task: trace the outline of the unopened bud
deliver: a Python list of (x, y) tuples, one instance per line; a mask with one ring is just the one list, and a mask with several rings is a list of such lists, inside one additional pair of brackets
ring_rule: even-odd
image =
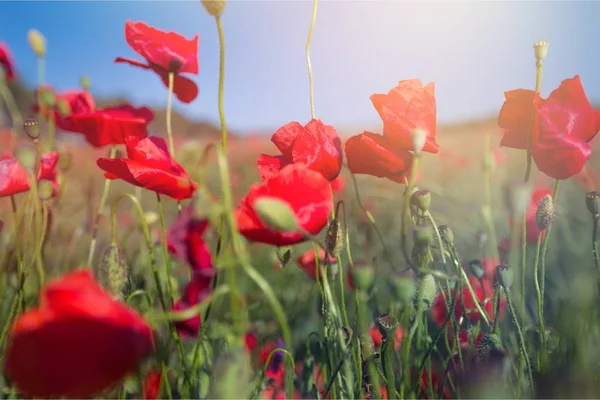
[(497, 281), (505, 291), (509, 292), (512, 285), (514, 277), (512, 268), (506, 264), (501, 264), (496, 267), (496, 275)]
[(540, 199), (536, 213), (536, 224), (539, 230), (543, 230), (547, 228), (552, 222), (555, 216), (554, 209), (553, 201), (551, 195), (547, 194)]
[(260, 220), (270, 228), (279, 231), (296, 231), (298, 228), (298, 222), (296, 216), (288, 203), (278, 199), (279, 198), (265, 196), (258, 199), (254, 202), (253, 207)]
[(276, 255), (283, 268), (290, 261), (291, 257), (291, 247), (289, 246), (278, 246), (280, 247), (276, 247)]
[(402, 274), (398, 273), (392, 275), (390, 282), (393, 290), (398, 300), (403, 303), (408, 303), (415, 296), (416, 288), (415, 282), (413, 277), (406, 274)]
[(378, 328), (383, 337), (384, 340), (395, 337), (395, 333), (398, 326), (398, 321), (396, 317), (390, 314), (383, 314), (378, 318), (377, 323)]
[(42, 179), (38, 181), (38, 194), (41, 200), (47, 200), (51, 199), (54, 192), (54, 188), (52, 182), (48, 180)]
[(454, 245), (454, 235), (452, 230), (446, 225), (441, 225), (438, 227), (438, 231), (443, 241), (448, 247), (452, 248)]
[(436, 284), (435, 279), (432, 274), (426, 274), (419, 279), (417, 291), (416, 295), (417, 299), (421, 299), (424, 305), (424, 310), (429, 310), (435, 299), (437, 295), (437, 288)]
[(343, 247), (344, 241), (344, 233), (340, 223), (338, 219), (334, 218), (329, 224), (326, 233), (324, 242), (328, 253), (334, 257), (338, 257)]
[(207, 13), (214, 17), (220, 17), (222, 14), (224, 10), (226, 2), (226, 0), (201, 0), (202, 3)]
[(40, 133), (39, 124), (37, 120), (33, 119), (28, 119), (24, 121), (23, 125), (24, 131), (29, 138), (34, 139), (38, 139), (40, 135)]
[(431, 203), (431, 193), (426, 189), (421, 189), (413, 193), (411, 197), (411, 204), (419, 209), (423, 213), (428, 213)]
[(84, 91), (88, 91), (90, 87), (90, 80), (88, 76), (85, 75), (80, 78), (80, 85), (81, 87)]
[(129, 280), (129, 268), (126, 262), (122, 251), (119, 246), (111, 245), (105, 252), (101, 263), (96, 272), (97, 279), (105, 288), (109, 292), (114, 296), (121, 299), (124, 299), (124, 292)]
[(368, 291), (372, 285), (374, 280), (375, 275), (373, 266), (371, 264), (364, 262), (355, 262), (353, 270), (353, 280), (354, 284), (358, 290), (364, 291)]
[(502, 350), (503, 348), (502, 341), (498, 335), (491, 333), (486, 333), (482, 338), (479, 343), (477, 347), (477, 360), (479, 363), (483, 363), (487, 362), (492, 351), (497, 350)]
[(46, 40), (44, 36), (38, 31), (34, 29), (30, 29), (27, 35), (27, 39), (30, 47), (37, 56), (41, 58), (45, 56), (46, 52)]
[(594, 191), (586, 193), (586, 204), (588, 211), (592, 214), (594, 218), (600, 218), (600, 192)]
[(411, 133), (412, 142), (413, 146), (413, 153), (417, 156), (419, 156), (423, 150), (424, 147), (426, 142), (427, 137), (427, 133), (424, 129), (418, 128), (414, 129)]
[(549, 45), (548, 41), (543, 40), (541, 40), (533, 44), (534, 52), (534, 54), (537, 61), (542, 61), (546, 56), (548, 51)]
[(484, 275), (484, 268), (482, 263), (480, 260), (474, 259), (476, 260), (470, 260), (468, 264), (470, 269), (474, 276), (478, 279), (482, 279)]

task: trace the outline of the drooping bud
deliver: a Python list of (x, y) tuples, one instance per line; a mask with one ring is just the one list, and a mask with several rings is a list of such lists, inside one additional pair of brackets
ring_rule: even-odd
[(513, 283), (514, 278), (512, 269), (509, 265), (505, 264), (501, 264), (496, 267), (496, 275), (497, 281), (505, 291), (509, 291)]
[(411, 135), (413, 147), (413, 152), (415, 156), (419, 156), (423, 150), (426, 142), (427, 136), (427, 131), (420, 128), (418, 128), (411, 131)]
[(549, 46), (549, 42), (548, 42), (544, 40), (541, 40), (533, 44), (534, 51), (534, 55), (537, 61), (541, 61), (546, 57), (548, 50)]
[(26, 120), (25, 120), (23, 124), (24, 131), (28, 137), (34, 140), (39, 138), (40, 134), (39, 124), (37, 120), (31, 118)]
[(551, 224), (554, 219), (555, 215), (553, 201), (551, 195), (547, 194), (540, 199), (536, 213), (536, 224), (539, 230), (543, 230), (547, 228)]
[(398, 321), (396, 317), (387, 313), (380, 316), (377, 321), (378, 330), (382, 334), (384, 341), (390, 338), (393, 339), (395, 338), (395, 333), (398, 326)]
[(260, 198), (255, 201), (253, 207), (261, 221), (266, 224), (269, 228), (280, 231), (296, 231), (298, 228), (298, 222), (295, 214), (288, 204), (274, 197), (265, 197)]
[(369, 263), (359, 261), (354, 263), (354, 267), (352, 271), (353, 275), (353, 280), (354, 284), (358, 290), (364, 291), (368, 291), (372, 285), (374, 280), (375, 275), (373, 266)]
[(226, 2), (226, 0), (201, 0), (202, 3), (207, 13), (214, 17), (220, 17), (222, 14), (224, 10)]
[(470, 269), (474, 276), (478, 279), (482, 279), (484, 275), (484, 269), (483, 265), (481, 261), (477, 259), (476, 259), (469, 261), (468, 265)]
[(431, 195), (428, 189), (421, 189), (413, 193), (411, 197), (411, 204), (421, 211), (422, 213), (426, 213), (429, 211), (431, 203)]
[(586, 204), (588, 211), (592, 214), (594, 218), (600, 218), (600, 192), (594, 191), (586, 193)]
[(446, 245), (451, 249), (454, 245), (454, 235), (452, 230), (446, 225), (441, 225), (438, 227), (438, 231), (442, 239)]
[(285, 267), (290, 260), (291, 258), (291, 247), (289, 246), (279, 246), (277, 247), (276, 248), (276, 255), (278, 259), (281, 264), (281, 267)]
[(482, 338), (479, 343), (477, 347), (477, 361), (480, 363), (484, 363), (489, 359), (490, 353), (494, 350), (498, 350), (503, 349), (502, 341), (498, 335), (491, 333), (486, 333)]
[(523, 183), (517, 183), (508, 185), (505, 194), (505, 198), (507, 207), (512, 218), (516, 219), (523, 216), (526, 212), (530, 202), (532, 189), (531, 186)]
[(413, 299), (415, 295), (416, 291), (416, 287), (415, 282), (413, 277), (405, 273), (397, 273), (392, 275), (390, 283), (397, 299), (402, 303), (407, 303)]
[(324, 242), (328, 253), (334, 257), (338, 257), (340, 253), (343, 248), (344, 242), (344, 234), (343, 229), (338, 218), (334, 218), (329, 224), (326, 233)]
[(89, 91), (90, 87), (90, 80), (88, 76), (84, 75), (80, 78), (80, 84), (81, 88), (85, 91)]
[(40, 179), (38, 183), (38, 194), (41, 200), (50, 200), (52, 197), (54, 189), (51, 181), (44, 179)]
[(46, 52), (46, 40), (44, 36), (38, 31), (34, 29), (29, 29), (27, 36), (28, 43), (30, 47), (37, 56), (41, 58), (45, 56)]
[(109, 292), (114, 296), (121, 299), (124, 299), (124, 292), (129, 281), (129, 268), (127, 264), (122, 251), (118, 245), (110, 245), (105, 252), (101, 263), (97, 269), (96, 273), (98, 280), (105, 288)]
[(435, 299), (437, 295), (437, 288), (436, 284), (435, 279), (432, 274), (426, 274), (421, 277), (418, 282), (418, 286), (416, 295), (418, 299), (422, 299), (424, 305), (423, 310), (429, 310)]

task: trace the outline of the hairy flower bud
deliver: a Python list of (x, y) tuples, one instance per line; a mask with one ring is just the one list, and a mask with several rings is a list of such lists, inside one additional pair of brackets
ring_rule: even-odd
[(547, 228), (552, 222), (555, 216), (553, 201), (551, 195), (547, 194), (540, 199), (536, 213), (536, 224), (539, 230), (543, 230)]
[(296, 231), (298, 228), (298, 222), (296, 216), (290, 207), (289, 204), (273, 197), (265, 197), (258, 198), (254, 203), (254, 209), (263, 223), (265, 223), (269, 228), (280, 231)]
[(202, 4), (207, 12), (209, 14), (214, 17), (220, 17), (222, 14), (224, 10), (226, 2), (226, 0), (201, 0)]
[(46, 52), (46, 40), (44, 36), (38, 31), (34, 29), (29, 29), (27, 36), (28, 43), (30, 47), (37, 56), (41, 58), (45, 56)]
[(98, 280), (113, 296), (122, 299), (124, 298), (124, 292), (129, 281), (129, 268), (127, 264), (122, 251), (119, 246), (111, 245), (105, 252), (102, 261), (97, 270), (96, 273)]
[(59, 156), (58, 164), (58, 168), (63, 171), (67, 171), (70, 167), (72, 163), (72, 154), (70, 153), (61, 153)]
[(502, 286), (504, 290), (509, 291), (513, 283), (514, 278), (512, 269), (509, 265), (505, 264), (501, 264), (496, 267), (496, 274), (497, 282)]
[(437, 295), (437, 288), (436, 284), (435, 279), (432, 274), (426, 274), (419, 279), (418, 283), (417, 294), (416, 292), (417, 299), (422, 299), (424, 306), (424, 310), (428, 310), (433, 303)]
[(594, 218), (600, 218), (600, 192), (594, 191), (586, 193), (586, 204), (588, 211), (592, 214)]
[(534, 51), (534, 55), (537, 61), (541, 61), (546, 57), (548, 50), (549, 46), (549, 42), (548, 42), (544, 40), (541, 40), (533, 44)]
[(338, 257), (341, 252), (343, 248), (344, 242), (344, 232), (341, 226), (339, 219), (335, 218), (329, 223), (326, 233), (324, 242), (328, 253), (334, 257)]
[(23, 124), (24, 131), (29, 138), (34, 139), (34, 140), (39, 138), (40, 134), (39, 124), (37, 120), (31, 118), (26, 120), (25, 120)]
[(480, 363), (484, 363), (489, 359), (490, 353), (494, 350), (498, 350), (503, 349), (502, 341), (498, 335), (491, 333), (486, 333), (480, 341), (477, 347), (477, 361)]

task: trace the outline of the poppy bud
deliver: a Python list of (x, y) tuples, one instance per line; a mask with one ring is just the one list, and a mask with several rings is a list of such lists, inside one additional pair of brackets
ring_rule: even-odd
[(276, 248), (276, 255), (283, 268), (287, 263), (288, 263), (291, 258), (291, 247), (289, 246), (279, 246), (277, 247)]
[(421, 189), (413, 193), (411, 197), (411, 204), (419, 209), (423, 213), (428, 213), (431, 203), (431, 195), (428, 189)]
[(59, 169), (63, 170), (61, 171), (66, 171), (70, 168), (72, 160), (72, 156), (71, 153), (61, 153), (59, 156), (58, 165)]
[(36, 154), (34, 150), (30, 147), (21, 145), (16, 147), (13, 152), (17, 160), (21, 165), (25, 169), (31, 173), (33, 173), (34, 168), (36, 163)]
[(537, 61), (541, 61), (546, 57), (549, 46), (549, 42), (548, 42), (544, 40), (541, 40), (533, 44), (534, 52), (534, 54)]
[(27, 35), (27, 39), (30, 47), (37, 56), (41, 58), (45, 56), (46, 52), (46, 40), (44, 36), (38, 31), (34, 29), (30, 29)]
[(265, 196), (258, 199), (254, 202), (253, 208), (263, 223), (265, 223), (269, 228), (280, 231), (296, 231), (298, 228), (298, 221), (293, 211), (290, 207), (289, 204), (274, 197), (269, 197)]
[(39, 124), (37, 120), (33, 119), (28, 119), (24, 121), (23, 125), (24, 131), (29, 138), (33, 139), (38, 139), (40, 135), (40, 133)]
[(398, 326), (398, 321), (396, 317), (390, 314), (383, 314), (378, 318), (377, 323), (378, 328), (384, 340), (395, 337), (395, 333)]
[(421, 153), (425, 145), (427, 137), (427, 131), (420, 128), (418, 128), (411, 131), (411, 135), (413, 147), (413, 152), (415, 156), (419, 156)]
[(414, 244), (416, 248), (420, 249), (424, 249), (429, 246), (433, 239), (433, 230), (431, 226), (427, 224), (420, 224), (422, 223), (416, 225), (413, 232)]
[(416, 286), (413, 278), (405, 274), (401, 274), (397, 273), (392, 275), (390, 282), (395, 294), (397, 299), (403, 303), (408, 303), (415, 295), (416, 290)]
[(547, 194), (541, 198), (538, 204), (536, 215), (536, 224), (539, 230), (544, 230), (550, 225), (554, 218), (554, 207), (553, 203), (552, 196)]
[(594, 191), (586, 193), (586, 204), (587, 208), (592, 215), (596, 218), (600, 218), (600, 192)]
[(334, 257), (338, 257), (343, 247), (344, 241), (344, 233), (339, 221), (336, 217), (329, 224), (326, 233), (324, 242), (328, 253)]
[(496, 267), (496, 274), (497, 282), (505, 289), (503, 290), (509, 291), (513, 283), (513, 272), (510, 266), (506, 264), (501, 264)]
[(202, 3), (207, 13), (214, 17), (220, 17), (223, 13), (226, 2), (225, 0), (201, 0)]
[(88, 76), (84, 75), (80, 78), (80, 84), (81, 88), (85, 91), (88, 91), (90, 87), (90, 80)]
[(105, 252), (101, 263), (96, 272), (98, 281), (102, 284), (109, 293), (118, 298), (123, 299), (123, 293), (129, 280), (129, 268), (126, 262), (122, 251), (118, 245), (111, 245)]
[(454, 235), (452, 230), (446, 225), (441, 225), (438, 227), (438, 231), (441, 237), (445, 244), (449, 247), (453, 247), (454, 245)]
[(526, 212), (530, 202), (532, 189), (530, 185), (525, 184), (521, 183), (517, 183), (508, 185), (505, 192), (505, 199), (507, 207), (510, 213), (511, 217), (516, 218), (523, 216)]
[(51, 181), (44, 179), (40, 179), (38, 183), (38, 194), (41, 200), (48, 200), (52, 198), (53, 192), (53, 186)]
[(474, 276), (478, 279), (482, 279), (484, 275), (484, 268), (480, 260), (475, 259), (470, 261), (469, 262), (468, 264), (470, 269)]
[(498, 335), (491, 333), (486, 333), (482, 338), (479, 343), (477, 347), (477, 361), (480, 363), (484, 363), (487, 361), (490, 354), (493, 350), (498, 350), (503, 349), (502, 342)]
[(61, 117), (64, 118), (68, 117), (71, 113), (71, 108), (68, 102), (64, 99), (59, 99), (56, 105), (57, 107), (58, 112)]
[(421, 298), (424, 304), (424, 309), (427, 310), (430, 308), (437, 295), (437, 288), (436, 284), (435, 279), (432, 274), (426, 274), (419, 279), (417, 291), (416, 295), (417, 299)]
[(358, 290), (365, 291), (369, 290), (373, 283), (375, 274), (373, 266), (371, 264), (364, 262), (356, 262), (352, 271), (353, 275), (353, 281), (355, 285)]

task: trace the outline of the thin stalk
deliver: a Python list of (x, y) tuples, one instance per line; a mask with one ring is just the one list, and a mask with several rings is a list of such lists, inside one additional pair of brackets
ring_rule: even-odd
[(595, 215), (593, 219), (592, 242), (592, 249), (594, 262), (596, 269), (598, 273), (598, 281), (599, 295), (600, 293), (600, 254), (598, 248), (598, 233), (600, 222), (600, 215)]
[[(505, 290), (505, 295), (508, 308), (512, 318), (513, 323), (517, 331), (520, 349), (521, 352), (525, 361), (526, 367), (528, 371), (528, 375), (531, 391), (532, 398), (534, 398), (534, 384), (531, 365), (529, 357), (527, 351), (524, 338), (512, 300), (512, 298), (510, 290)], [(519, 375), (518, 377), (520, 383), (521, 378), (520, 376), (522, 369), (519, 369)]]
[(541, 292), (539, 280), (539, 274), (538, 272), (542, 238), (543, 232), (541, 229), (539, 233), (538, 233), (534, 266), (534, 281), (536, 293), (537, 301), (537, 306), (539, 337), (540, 344), (540, 348), (538, 352), (537, 363), (538, 371), (541, 371), (543, 368), (545, 355), (543, 346), (545, 339), (545, 333), (543, 315), (543, 302), (541, 296)]
[[(532, 138), (532, 130), (535, 124), (535, 120), (537, 117), (537, 110), (534, 109), (532, 113), (532, 117), (530, 122), (530, 126), (528, 130), (527, 139), (527, 165), (525, 177), (525, 183), (529, 182), (531, 172), (532, 162)], [(538, 96), (540, 92), (541, 88), (541, 82), (543, 67), (543, 63), (540, 59), (536, 63), (536, 74), (535, 95)]]
[(414, 185), (419, 165), (420, 155), (413, 155), (413, 156), (408, 183), (405, 188), (403, 210), (402, 208), (401, 229), (401, 246), (406, 263), (411, 267), (413, 267), (406, 245), (408, 234), (410, 203), (410, 199)]
[(310, 48), (314, 29), (316, 20), (318, 4), (318, 0), (313, 0), (313, 6), (311, 22), (307, 38), (305, 51), (306, 53), (306, 60), (309, 80), (310, 100), (311, 119), (315, 119), (314, 90), (314, 85), (312, 69), (310, 54)]
[(445, 266), (446, 262), (445, 253), (442, 239), (437, 225), (433, 217), (429, 211), (426, 212), (426, 217), (428, 218), (434, 229), (439, 248), (440, 248), (440, 253), (442, 258), (442, 262)]
[[(99, 228), (100, 220), (104, 212), (109, 193), (110, 188), (111, 180), (105, 178), (104, 186), (99, 205), (94, 220), (92, 231), (91, 241), (88, 256), (86, 267), (91, 268), (94, 256), (97, 243), (97, 237)], [(115, 158), (117, 149), (116, 146), (113, 146), (110, 151), (109, 158)], [(143, 216), (140, 218), (144, 218)]]

